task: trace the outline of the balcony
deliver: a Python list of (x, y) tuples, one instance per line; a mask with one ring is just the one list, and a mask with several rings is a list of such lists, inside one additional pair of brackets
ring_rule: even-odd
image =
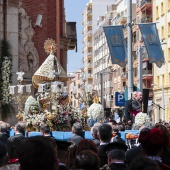
[(88, 42), (87, 44), (88, 48), (92, 48), (92, 42)]
[(118, 17), (117, 16), (116, 25), (119, 24), (125, 24), (127, 20), (127, 19), (128, 18), (123, 15), (122, 15)]
[(92, 31), (88, 31), (87, 34), (88, 38), (91, 38), (92, 36)]
[(145, 16), (141, 19), (141, 23), (153, 22), (152, 21), (152, 17), (150, 16)]
[(143, 80), (148, 79), (152, 79), (153, 78), (153, 74), (152, 70), (142, 70), (142, 78)]
[(88, 69), (90, 70), (94, 67), (93, 66), (90, 62), (88, 65)]
[(92, 53), (88, 53), (88, 57), (87, 55), (88, 60), (92, 60)]
[(87, 15), (88, 19), (90, 17), (92, 17), (92, 9), (90, 9), (87, 11)]
[(92, 25), (92, 21), (88, 21), (87, 24), (88, 27), (91, 27)]
[(145, 7), (148, 8), (150, 8), (152, 5), (152, 0), (142, 0), (140, 6), (141, 9)]
[(88, 79), (93, 79), (93, 75), (92, 74), (88, 74)]

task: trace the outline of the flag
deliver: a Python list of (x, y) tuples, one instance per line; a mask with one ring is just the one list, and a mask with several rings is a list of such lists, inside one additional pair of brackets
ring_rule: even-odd
[(117, 25), (119, 26), (105, 26), (103, 27), (107, 41), (108, 46), (109, 48), (112, 64), (117, 64), (121, 67), (124, 67), (126, 65), (127, 59), (126, 44), (124, 38), (123, 30), (123, 26), (121, 25)]
[(148, 55), (149, 61), (150, 63), (154, 63), (160, 68), (165, 61), (164, 56), (161, 45), (157, 30), (156, 25), (156, 23), (147, 23), (143, 24), (138, 24), (139, 26), (139, 28), (141, 32), (144, 43), (145, 44)]

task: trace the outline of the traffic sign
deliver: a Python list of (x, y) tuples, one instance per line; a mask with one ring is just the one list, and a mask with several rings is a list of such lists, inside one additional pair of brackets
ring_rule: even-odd
[(115, 92), (115, 106), (124, 106), (125, 104), (125, 100), (123, 91), (122, 93), (120, 92)]

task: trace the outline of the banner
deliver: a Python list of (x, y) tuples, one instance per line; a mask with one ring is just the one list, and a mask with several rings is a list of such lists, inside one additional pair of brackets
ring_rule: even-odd
[(105, 26), (103, 27), (107, 41), (108, 46), (109, 48), (112, 64), (118, 64), (120, 67), (124, 67), (126, 65), (127, 59), (126, 45), (125, 43), (123, 31), (123, 26), (121, 25), (117, 25), (119, 26)]
[(156, 25), (156, 23), (146, 23), (144, 24), (138, 24), (139, 28), (141, 32), (144, 43), (145, 44), (148, 55), (148, 56), (150, 63), (154, 63), (160, 68), (165, 61), (164, 56), (161, 45), (157, 30)]

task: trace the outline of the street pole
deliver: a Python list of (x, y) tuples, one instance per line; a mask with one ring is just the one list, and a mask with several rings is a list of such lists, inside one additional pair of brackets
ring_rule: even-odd
[(127, 60), (128, 64), (128, 99), (132, 98), (131, 97), (131, 93), (133, 92), (133, 71), (132, 56), (132, 0), (127, 0), (127, 24), (128, 40), (128, 62)]
[(142, 77), (142, 57), (141, 53), (142, 47), (140, 44), (138, 47), (138, 67), (139, 73), (138, 71), (139, 83), (139, 87), (141, 93), (143, 90)]
[(103, 72), (101, 72), (100, 75), (101, 89), (101, 105), (104, 107), (103, 92)]
[(164, 91), (164, 86), (162, 86), (162, 99), (163, 111), (163, 119), (165, 122), (165, 104)]

